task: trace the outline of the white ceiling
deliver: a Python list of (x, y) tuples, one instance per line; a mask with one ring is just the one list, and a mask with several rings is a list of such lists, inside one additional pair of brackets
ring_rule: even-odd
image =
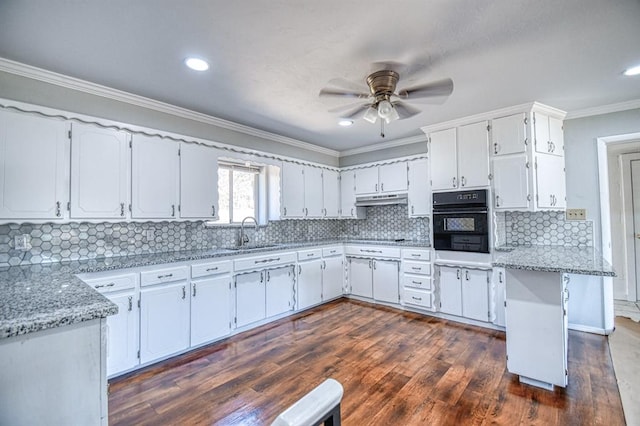
[[(64, 0), (0, 0), (0, 56), (5, 58), (108, 86), (339, 151), (421, 134), (419, 127), (534, 100), (568, 111), (640, 99), (640, 77), (625, 77), (620, 74), (627, 67), (640, 63), (640, 0), (418, 0), (388, 1), (373, 0), (271, 1), (173, 0)], [(442, 105), (416, 104), (423, 112), (411, 118), (388, 124), (384, 141), (379, 136), (379, 126), (361, 120), (348, 129), (337, 126), (338, 116), (326, 110), (350, 102), (318, 98), (318, 91), (334, 77), (363, 82), (373, 62), (393, 60), (422, 70), (411, 82), (401, 79), (399, 87), (450, 77), (456, 84), (452, 96)], [(204, 74), (186, 69), (181, 61), (190, 54), (207, 58), (213, 67)]]

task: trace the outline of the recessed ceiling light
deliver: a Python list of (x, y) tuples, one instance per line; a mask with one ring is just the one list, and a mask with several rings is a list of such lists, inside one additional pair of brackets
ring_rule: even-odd
[(186, 59), (185, 60), (185, 64), (190, 68), (197, 71), (205, 71), (209, 69), (209, 65), (205, 60), (198, 58), (194, 57), (190, 57)]
[(632, 76), (639, 75), (640, 73), (640, 65), (636, 65), (638, 66), (631, 67), (627, 69), (624, 71), (624, 75), (628, 76)]
[(353, 120), (343, 119), (338, 122), (339, 125), (345, 127), (351, 126), (354, 123)]

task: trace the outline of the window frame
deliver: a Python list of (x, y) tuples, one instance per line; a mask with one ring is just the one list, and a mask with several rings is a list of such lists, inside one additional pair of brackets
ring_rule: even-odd
[[(228, 200), (229, 204), (228, 212), (229, 222), (214, 221), (213, 224), (224, 226), (229, 226), (240, 225), (241, 221), (236, 222), (232, 221), (234, 217), (233, 202), (234, 193), (233, 188), (233, 171), (235, 170), (247, 172), (254, 174), (253, 191), (253, 197), (254, 205), (252, 217), (257, 218), (260, 210), (260, 190), (259, 192), (260, 176), (264, 171), (263, 167), (252, 165), (247, 165), (226, 161), (218, 160), (218, 172), (221, 170), (228, 170), (229, 176), (228, 182), (229, 186), (229, 196)], [(218, 193), (218, 200), (222, 194)]]

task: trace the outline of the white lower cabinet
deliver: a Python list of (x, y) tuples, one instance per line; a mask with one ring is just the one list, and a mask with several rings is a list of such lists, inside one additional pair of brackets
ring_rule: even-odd
[(373, 296), (376, 301), (381, 301), (391, 303), (400, 303), (399, 288), (399, 261), (381, 260), (375, 259), (372, 261), (373, 273), (372, 277), (373, 283)]
[(183, 350), (189, 347), (190, 339), (189, 326), (190, 320), (189, 285), (186, 280), (165, 284), (160, 284), (147, 287), (141, 289), (141, 311), (140, 356), (142, 364), (153, 361)]
[(372, 266), (372, 260), (363, 258), (348, 258), (349, 268), (348, 275), (350, 292), (353, 295), (370, 298), (373, 298)]
[(498, 268), (494, 267), (492, 271), (491, 300), (491, 322), (496, 325), (502, 326), (506, 326), (505, 315), (505, 306), (506, 302), (505, 285), (506, 280), (504, 268)]
[(230, 334), (231, 303), (230, 292), (230, 276), (214, 276), (205, 278), (195, 279), (191, 281), (191, 310), (190, 314), (191, 318), (190, 337), (191, 346), (196, 346)]
[(402, 254), (402, 286), (403, 290), (402, 299), (403, 304), (425, 310), (435, 311), (433, 287), (431, 281), (431, 275), (430, 250), (426, 249), (403, 249)]
[(293, 266), (288, 266), (284, 267), (276, 268), (266, 270), (266, 284), (265, 288), (266, 294), (266, 317), (275, 316), (293, 310), (294, 279), (293, 272)]
[(236, 313), (235, 322), (237, 327), (242, 327), (266, 318), (266, 295), (264, 282), (265, 280), (265, 271), (258, 271), (235, 276), (236, 300)]
[(438, 279), (439, 283), (440, 305), (439, 303), (440, 312), (486, 322), (490, 321), (489, 302), (489, 272), (485, 270), (472, 269), (457, 267), (439, 266)]
[(298, 309), (304, 309), (322, 302), (323, 284), (323, 279), (322, 272), (323, 262), (320, 258), (313, 260), (298, 263), (298, 295), (297, 299), (298, 305)]
[(330, 255), (323, 260), (322, 275), (322, 300), (324, 301), (336, 298), (343, 295), (344, 281), (344, 267), (342, 253), (341, 249), (338, 256)]
[(118, 306), (118, 314), (107, 317), (107, 343), (106, 347), (107, 359), (107, 376), (112, 376), (133, 368), (139, 363), (138, 355), (139, 341), (139, 313), (137, 305), (138, 297), (134, 290), (124, 292), (107, 296), (112, 302)]

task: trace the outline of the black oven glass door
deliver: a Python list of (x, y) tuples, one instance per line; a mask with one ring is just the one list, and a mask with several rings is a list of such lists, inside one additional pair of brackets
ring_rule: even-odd
[(433, 217), (434, 227), (434, 249), (439, 250), (460, 251), (489, 253), (488, 240), (488, 230), (487, 213), (473, 213), (469, 212), (459, 213), (434, 213)]

